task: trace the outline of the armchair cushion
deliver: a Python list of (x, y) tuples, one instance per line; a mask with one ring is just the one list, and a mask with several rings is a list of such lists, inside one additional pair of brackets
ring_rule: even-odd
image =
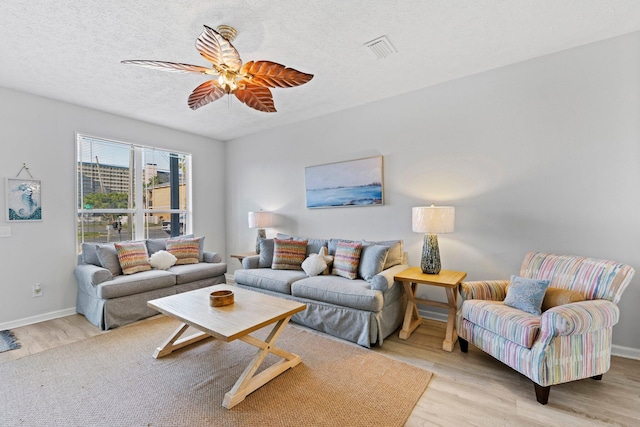
[(504, 300), (505, 305), (522, 310), (535, 315), (540, 315), (542, 302), (546, 291), (549, 285), (549, 280), (532, 279), (524, 278), (513, 275), (511, 277), (511, 283), (507, 291), (507, 294)]
[(506, 305), (502, 302), (481, 300), (470, 300), (464, 302), (461, 313), (462, 317), (472, 323), (481, 327), (523, 347), (530, 348), (532, 347), (540, 331), (541, 317)]
[(542, 304), (541, 310), (544, 312), (553, 307), (575, 302), (584, 301), (585, 299), (581, 293), (569, 290), (550, 287), (546, 290)]

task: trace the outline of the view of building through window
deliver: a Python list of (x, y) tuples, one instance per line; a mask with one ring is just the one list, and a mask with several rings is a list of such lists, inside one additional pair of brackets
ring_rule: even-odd
[(77, 135), (77, 186), (78, 248), (82, 242), (110, 242), (182, 235), (190, 231), (191, 212), (189, 184), (191, 157), (187, 154), (81, 135)]

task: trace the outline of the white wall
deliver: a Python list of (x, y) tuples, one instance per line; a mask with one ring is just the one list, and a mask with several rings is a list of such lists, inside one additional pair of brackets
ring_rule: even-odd
[[(7, 89), (0, 88), (0, 142), (2, 149), (0, 168), (3, 177), (14, 177), (25, 162), (34, 178), (42, 180), (43, 222), (5, 222), (5, 198), (0, 198), (2, 210), (0, 225), (11, 227), (12, 237), (0, 239), (0, 325), (4, 326), (32, 322), (67, 312), (75, 312), (76, 286), (72, 271), (76, 264), (75, 143), (76, 132), (94, 136), (164, 148), (171, 148), (193, 154), (194, 232), (206, 236), (205, 248), (224, 253), (225, 246), (224, 211), (224, 143), (206, 138), (109, 114)], [(32, 298), (32, 286), (42, 282), (44, 291), (42, 297)]]
[[(418, 266), (423, 236), (411, 232), (411, 207), (433, 203), (456, 206), (456, 232), (439, 237), (443, 268), (468, 272), (468, 280), (504, 278), (517, 273), (525, 253), (533, 250), (605, 258), (627, 263), (640, 271), (640, 32), (629, 35), (517, 64), (327, 116), (227, 142), (227, 253), (242, 252), (254, 248), (255, 231), (247, 228), (247, 211), (259, 209), (274, 210), (280, 221), (276, 229), (266, 230), (269, 237), (279, 231), (312, 237), (338, 237), (356, 239), (404, 239), (411, 263)], [(311, 210), (305, 208), (304, 167), (377, 154), (384, 155), (385, 206)], [(638, 272), (620, 304), (621, 320), (614, 330), (614, 344), (640, 350), (640, 276)], [(418, 69), (393, 77), (420, 78)], [(391, 80), (379, 84), (394, 84)]]

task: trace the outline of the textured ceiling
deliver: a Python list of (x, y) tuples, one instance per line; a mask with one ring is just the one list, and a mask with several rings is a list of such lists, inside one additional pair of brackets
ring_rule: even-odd
[[(640, 30), (640, 1), (634, 0), (334, 0), (313, 1), (303, 0), (264, 1), (226, 0), (195, 1), (67, 0), (1, 0), (0, 5), (0, 86), (40, 95), (202, 135), (224, 141), (277, 126), (335, 112), (468, 75), (615, 36)], [(214, 28), (221, 24), (233, 25), (239, 32), (234, 44), (243, 60), (270, 60), (316, 75), (312, 81), (300, 87), (273, 90), (277, 113), (262, 113), (249, 108), (228, 96), (192, 112), (186, 101), (193, 88), (206, 80), (205, 76), (168, 73), (120, 64), (123, 59), (146, 59), (209, 65), (195, 50), (194, 43), (204, 24)], [(385, 34), (398, 51), (385, 59), (376, 59), (362, 44)]]

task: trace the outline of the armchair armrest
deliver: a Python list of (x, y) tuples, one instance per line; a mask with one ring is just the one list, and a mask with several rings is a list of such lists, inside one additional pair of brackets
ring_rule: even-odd
[(510, 282), (509, 280), (493, 280), (491, 281), (474, 281), (462, 282), (460, 286), (460, 293), (463, 299), (463, 300), (478, 299), (483, 300), (502, 301), (506, 296), (507, 287), (509, 286)]
[(222, 262), (222, 257), (219, 253), (215, 252), (205, 251), (203, 253), (203, 261), (209, 263), (218, 263)]
[(242, 261), (242, 267), (245, 269), (256, 269), (259, 267), (259, 263), (260, 255), (253, 255), (251, 256), (245, 257)]
[(96, 286), (102, 283), (113, 279), (112, 273), (107, 269), (91, 264), (79, 264), (74, 270), (74, 275), (76, 279), (79, 284), (91, 285)]
[(591, 300), (572, 303), (554, 307), (544, 312), (541, 319), (541, 334), (548, 334), (554, 336), (579, 335), (589, 332), (612, 327), (619, 322), (619, 309), (613, 302), (606, 300)]

